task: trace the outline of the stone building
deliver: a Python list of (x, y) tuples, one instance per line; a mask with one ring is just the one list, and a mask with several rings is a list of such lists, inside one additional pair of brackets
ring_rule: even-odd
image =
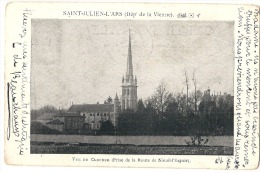
[(83, 117), (85, 117), (85, 129), (88, 130), (99, 130), (101, 127), (102, 122), (109, 121), (115, 126), (116, 126), (118, 117), (120, 112), (120, 105), (119, 100), (117, 94), (116, 95), (114, 100), (114, 104), (87, 104), (73, 105), (69, 108), (67, 112), (70, 113), (76, 113)]

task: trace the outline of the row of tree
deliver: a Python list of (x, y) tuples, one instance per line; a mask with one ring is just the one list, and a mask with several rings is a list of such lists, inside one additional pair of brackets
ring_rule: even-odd
[(40, 116), (45, 113), (54, 113), (58, 114), (59, 113), (61, 114), (66, 112), (66, 109), (62, 108), (61, 110), (59, 107), (59, 109), (52, 105), (46, 105), (38, 109), (32, 109), (31, 112), (31, 120), (35, 120)]
[(139, 100), (138, 103), (138, 108), (136, 112), (130, 111), (130, 110), (123, 112), (119, 115), (117, 133), (128, 135), (229, 135), (233, 134), (233, 99), (231, 95), (222, 95), (214, 96), (207, 92), (203, 94), (200, 90), (196, 90), (196, 93), (190, 93), (189, 97), (185, 94), (180, 93), (174, 96), (171, 92), (168, 91), (165, 84), (161, 83), (157, 88), (155, 93), (150, 98), (145, 101)]

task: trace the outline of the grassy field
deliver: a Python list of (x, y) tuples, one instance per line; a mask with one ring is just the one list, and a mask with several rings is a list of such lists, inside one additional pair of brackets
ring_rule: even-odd
[(31, 144), (31, 154), (131, 154), (164, 155), (233, 155), (233, 147), (211, 146), (155, 146), (120, 145), (112, 144), (114, 145), (87, 144), (83, 145), (79, 144), (75, 145), (63, 144), (46, 144), (40, 143), (42, 144)]
[[(114, 144), (137, 145), (147, 145), (145, 146), (152, 145), (158, 145), (156, 146), (164, 145), (185, 146), (187, 145), (187, 141), (191, 142), (191, 137), (189, 136), (122, 136), (104, 135), (100, 136), (80, 135), (51, 135), (35, 134), (31, 134), (30, 138), (32, 142), (38, 142), (47, 143), (45, 142), (54, 143), (77, 143), (94, 144), (98, 144), (103, 145), (101, 144), (109, 145)], [(201, 137), (205, 140), (207, 139), (208, 140), (207, 145), (210, 146), (226, 146), (233, 147), (234, 143), (233, 136), (205, 136)]]

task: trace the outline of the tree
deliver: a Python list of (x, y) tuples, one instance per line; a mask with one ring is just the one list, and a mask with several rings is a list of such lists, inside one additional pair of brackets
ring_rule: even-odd
[(180, 114), (181, 112), (181, 116), (182, 114), (183, 116), (186, 109), (186, 95), (184, 95), (180, 93), (179, 92), (175, 98), (176, 98), (176, 101), (178, 105), (178, 110)]
[(165, 111), (168, 105), (173, 98), (172, 94), (167, 90), (166, 85), (164, 82), (161, 82), (161, 83), (157, 88), (155, 93), (154, 94), (149, 100), (153, 107), (157, 112), (160, 117)]
[(196, 94), (195, 91), (190, 93), (189, 95), (190, 95), (188, 100), (189, 104), (189, 105), (188, 109), (191, 114), (191, 111), (194, 115), (198, 115), (199, 110), (198, 109), (199, 104), (198, 106), (198, 104), (202, 99), (203, 94), (202, 93), (200, 90), (196, 90)]
[(152, 110), (155, 110), (155, 116), (152, 117), (152, 123), (153, 129), (155, 129), (157, 130), (153, 132), (159, 133), (166, 130), (165, 127), (167, 123), (166, 121), (165, 112), (168, 106), (171, 102), (173, 99), (173, 95), (168, 91), (165, 83), (163, 82), (161, 82), (158, 87), (157, 87), (155, 92), (148, 100), (148, 102), (152, 108)]
[(187, 92), (186, 97), (187, 95), (186, 102), (186, 114), (188, 110), (188, 96), (189, 84), (189, 80), (188, 76), (187, 71), (184, 72), (185, 78), (185, 83)]
[(147, 121), (147, 128), (148, 134), (155, 134), (156, 131), (157, 133), (156, 125), (158, 123), (159, 119), (159, 117), (155, 115), (157, 115), (156, 111), (153, 107), (151, 102), (148, 100), (147, 102), (146, 100), (145, 109), (145, 113), (147, 116), (146, 123)]
[(110, 104), (114, 101), (113, 100), (110, 95), (104, 102), (104, 104)]
[(51, 105), (46, 105), (38, 109), (31, 109), (31, 120), (35, 120), (40, 116), (45, 113), (51, 113), (60, 114), (64, 114), (67, 110), (63, 108), (59, 108), (58, 110), (55, 106)]
[(164, 121), (165, 131), (167, 131), (169, 135), (170, 134), (181, 135), (183, 132), (185, 128), (184, 126), (185, 124), (183, 117), (179, 112), (178, 108), (178, 104), (176, 100), (175, 99), (169, 103), (165, 112), (165, 117)]
[(138, 112), (142, 112), (142, 114), (145, 110), (145, 107), (143, 102), (142, 99), (139, 99), (137, 105), (137, 110)]
[(46, 105), (40, 108), (40, 110), (41, 114), (46, 113), (58, 113), (59, 111), (57, 108), (51, 105)]
[(137, 117), (138, 119), (137, 113), (130, 110), (126, 110), (120, 114), (118, 118), (118, 132), (121, 134), (125, 135), (129, 135), (134, 134), (139, 132), (140, 133), (139, 127), (137, 125)]
[(154, 121), (155, 110), (153, 108), (150, 102), (147, 101), (145, 105), (141, 99), (138, 102), (137, 111), (126, 110), (126, 111), (120, 113), (119, 117), (118, 118), (118, 133), (122, 135), (144, 135), (153, 134), (154, 132), (154, 122), (158, 122), (158, 120)]
[(109, 121), (106, 121), (101, 123), (101, 127), (99, 131), (100, 131), (101, 134), (111, 134), (109, 135), (114, 134), (114, 129), (115, 131), (113, 124), (112, 125), (111, 121), (107, 120)]
[(195, 97), (194, 100), (195, 104), (194, 102), (195, 114), (197, 114), (197, 80), (195, 76), (195, 69), (193, 72), (193, 78), (192, 79), (195, 91), (194, 94), (195, 92), (194, 97)]

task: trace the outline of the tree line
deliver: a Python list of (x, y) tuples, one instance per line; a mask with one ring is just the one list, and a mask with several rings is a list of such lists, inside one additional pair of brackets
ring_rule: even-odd
[[(153, 95), (144, 101), (141, 98), (138, 102), (138, 107), (136, 112), (129, 110), (122, 112), (119, 116), (117, 129), (115, 129), (117, 134), (128, 135), (191, 135), (199, 136), (204, 135), (233, 135), (233, 116), (234, 112), (233, 103), (233, 97), (229, 94), (220, 95), (220, 94), (210, 93), (210, 89), (203, 92), (197, 89), (197, 81), (194, 70), (190, 81), (187, 71), (183, 74), (185, 78), (184, 82), (186, 93), (180, 93), (173, 95), (167, 88), (166, 84), (162, 81), (156, 89)], [(191, 93), (191, 88), (193, 88)]]

